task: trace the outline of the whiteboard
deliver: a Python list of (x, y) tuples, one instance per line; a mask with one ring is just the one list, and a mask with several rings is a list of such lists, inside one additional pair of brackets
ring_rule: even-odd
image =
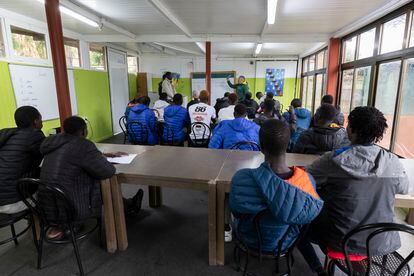
[[(215, 105), (216, 99), (223, 97), (225, 92), (234, 92), (234, 90), (228, 86), (227, 81), (227, 77), (231, 75), (231, 79), (232, 83), (235, 75), (234, 71), (230, 72), (212, 72), (211, 85), (211, 90), (210, 101), (211, 105)], [(191, 80), (192, 87), (192, 91), (196, 91), (199, 92), (206, 89), (206, 82), (204, 73), (193, 73), (193, 76)]]
[[(59, 113), (56, 89), (53, 68), (47, 67), (40, 67), (24, 65), (9, 64), (10, 73), (14, 91), (17, 107), (28, 105), (31, 106), (36, 107), (42, 115), (43, 120), (59, 119)], [(68, 70), (68, 76), (70, 95), (71, 100), (72, 114), (78, 114), (76, 95), (74, 81), (73, 70)]]

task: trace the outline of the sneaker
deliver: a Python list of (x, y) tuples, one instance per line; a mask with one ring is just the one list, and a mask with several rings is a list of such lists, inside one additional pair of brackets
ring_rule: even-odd
[(139, 189), (136, 194), (132, 199), (132, 205), (134, 209), (135, 213), (139, 213), (140, 209), (141, 211), (143, 197), (144, 193), (142, 189)]
[(232, 230), (230, 225), (228, 224), (226, 225), (225, 226), (225, 233), (224, 231), (225, 242), (228, 243), (232, 241)]

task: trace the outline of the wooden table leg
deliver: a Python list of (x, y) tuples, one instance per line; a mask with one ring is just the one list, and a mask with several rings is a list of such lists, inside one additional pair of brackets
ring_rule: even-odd
[(408, 214), (407, 219), (407, 223), (411, 225), (414, 225), (414, 209), (412, 208), (410, 208)]
[(216, 185), (217, 193), (217, 211), (216, 209), (217, 215), (217, 249), (217, 265), (221, 266), (225, 264), (225, 253), (224, 246), (225, 242), (224, 240), (225, 208), (225, 194), (224, 185), (223, 185), (219, 183)]
[(117, 240), (118, 244), (118, 249), (122, 251), (127, 249), (128, 245), (127, 231), (126, 226), (124, 209), (122, 192), (121, 185), (118, 181), (116, 174), (110, 180), (112, 194), (115, 223)]
[(209, 264), (210, 266), (214, 266), (217, 264), (216, 259), (216, 251), (217, 253), (216, 244), (217, 244), (216, 237), (216, 224), (217, 220), (216, 215), (216, 183), (211, 183), (213, 184), (209, 184), (208, 199), (208, 232), (209, 254)]
[(106, 240), (107, 252), (114, 253), (117, 249), (117, 240), (116, 235), (114, 215), (111, 188), (110, 182), (108, 179), (101, 182), (101, 189), (103, 202), (104, 214), (104, 226), (105, 230)]

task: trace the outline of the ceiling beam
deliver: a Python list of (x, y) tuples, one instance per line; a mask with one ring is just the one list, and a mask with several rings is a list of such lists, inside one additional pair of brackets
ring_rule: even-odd
[(162, 46), (157, 45), (153, 43), (143, 43), (147, 46), (154, 49), (155, 50), (161, 53), (171, 55), (176, 55), (176, 53), (175, 52), (168, 49)]
[(177, 51), (186, 53), (194, 55), (202, 55), (202, 53), (195, 51), (190, 50), (182, 47), (165, 43), (154, 42), (154, 44)]

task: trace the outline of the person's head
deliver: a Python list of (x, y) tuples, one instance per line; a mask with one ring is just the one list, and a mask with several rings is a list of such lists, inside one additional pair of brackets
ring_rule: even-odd
[(16, 126), (19, 128), (32, 128), (41, 129), (43, 126), (42, 121), (42, 117), (40, 113), (35, 107), (29, 106), (24, 106), (17, 108), (14, 115)]
[(164, 92), (162, 92), (159, 97), (160, 100), (162, 100), (166, 101), (168, 97), (168, 94)]
[(199, 92), (195, 90), (192, 91), (192, 96), (194, 100), (200, 99), (199, 98)]
[(382, 140), (384, 133), (388, 126), (387, 121), (383, 113), (374, 107), (363, 106), (365, 107), (356, 107), (350, 114), (348, 118), (348, 123), (347, 130), (348, 136), (352, 144), (359, 144), (363, 145), (372, 143), (376, 143)]
[(265, 99), (263, 108), (264, 112), (264, 113), (269, 114), (273, 114), (275, 110), (275, 102), (271, 99)]
[(229, 104), (232, 105), (236, 105), (238, 101), (238, 97), (236, 93), (232, 93), (228, 96)]
[(151, 101), (151, 99), (147, 96), (142, 96), (139, 100), (139, 104), (145, 104), (143, 105), (149, 106)]
[(245, 77), (241, 75), (240, 77), (239, 75), (238, 82), (240, 84), (244, 84), (245, 80)]
[(252, 93), (251, 92), (247, 92), (245, 95), (245, 99), (247, 100), (251, 100), (252, 98)]
[(256, 98), (259, 100), (263, 97), (263, 93), (261, 92), (257, 92), (256, 94)]
[(247, 115), (247, 109), (245, 105), (243, 104), (237, 104), (234, 109), (234, 117), (237, 118), (245, 118)]
[(81, 118), (77, 116), (71, 116), (64, 120), (63, 127), (63, 129), (64, 133), (81, 137), (86, 138), (88, 134), (87, 125), (85, 121)]
[(200, 102), (205, 103), (207, 104), (209, 101), (209, 95), (208, 91), (204, 90), (203, 89), (200, 93), (199, 98)]
[(162, 75), (162, 80), (165, 80), (167, 77), (165, 73)]
[(327, 103), (323, 103), (319, 108), (314, 117), (314, 122), (315, 126), (319, 126), (322, 127), (327, 126), (334, 122), (336, 115), (336, 108), (332, 105)]
[(229, 92), (225, 92), (224, 95), (225, 98), (228, 98), (231, 93)]
[(276, 157), (285, 154), (289, 144), (290, 140), (290, 132), (289, 125), (285, 121), (274, 119), (269, 119), (264, 122), (260, 129), (259, 134), (260, 147), (263, 154), (267, 157)]
[(267, 92), (266, 95), (266, 99), (273, 99), (274, 96), (272, 92)]
[(333, 102), (333, 96), (331, 95), (324, 95), (321, 100), (321, 104), (327, 103), (325, 104), (331, 104), (332, 106)]
[(172, 73), (170, 72), (166, 72), (165, 74), (165, 78), (170, 79), (168, 80), (172, 80)]
[(298, 108), (302, 106), (302, 101), (298, 98), (296, 98), (291, 101), (291, 106), (294, 108)]
[(173, 104), (176, 105), (180, 105), (180, 107), (183, 103), (183, 96), (180, 94), (178, 93), (174, 95), (173, 98)]

